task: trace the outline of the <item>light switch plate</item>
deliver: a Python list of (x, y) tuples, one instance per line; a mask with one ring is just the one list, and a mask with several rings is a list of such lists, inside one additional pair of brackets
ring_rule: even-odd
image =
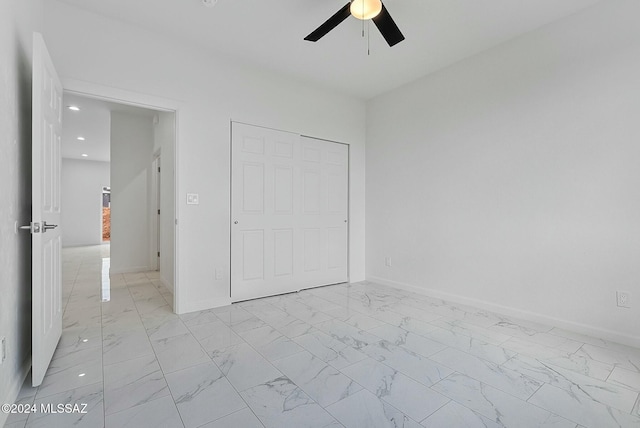
[(190, 205), (198, 205), (199, 203), (199, 194), (195, 193), (188, 193), (187, 196), (187, 204)]

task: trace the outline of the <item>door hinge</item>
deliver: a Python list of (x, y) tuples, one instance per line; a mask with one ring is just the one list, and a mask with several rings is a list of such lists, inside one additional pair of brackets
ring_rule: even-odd
[(157, 252), (157, 257), (160, 257), (160, 252)]
[(158, 215), (160, 215), (160, 209), (158, 209), (157, 212)]
[(158, 172), (160, 172), (161, 171), (161, 167), (158, 167)]

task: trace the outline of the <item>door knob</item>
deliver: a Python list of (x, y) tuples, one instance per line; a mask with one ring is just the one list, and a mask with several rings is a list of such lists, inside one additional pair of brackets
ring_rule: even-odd
[(238, 224), (238, 221), (234, 221), (234, 224)]
[(36, 222), (32, 222), (28, 225), (22, 226), (19, 227), (20, 230), (29, 230), (32, 234), (35, 233), (40, 233), (40, 223)]

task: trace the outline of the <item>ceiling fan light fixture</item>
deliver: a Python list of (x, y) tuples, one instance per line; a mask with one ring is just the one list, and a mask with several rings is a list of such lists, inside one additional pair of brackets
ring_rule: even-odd
[(350, 11), (353, 16), (358, 19), (363, 20), (371, 19), (377, 16), (382, 10), (382, 4), (381, 0), (352, 0), (350, 7)]
[(358, 19), (365, 20), (371, 19), (390, 47), (395, 45), (405, 39), (405, 38), (386, 8), (380, 0), (353, 0), (345, 5), (315, 30), (303, 39), (314, 43), (322, 38), (350, 16), (354, 16)]

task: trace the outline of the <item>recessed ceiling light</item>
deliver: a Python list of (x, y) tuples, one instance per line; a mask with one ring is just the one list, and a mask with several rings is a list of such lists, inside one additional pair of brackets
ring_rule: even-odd
[(80, 136), (76, 138), (78, 139), (77, 140), (81, 141), (85, 141), (85, 137)]
[(77, 376), (81, 377), (84, 377), (86, 374), (87, 373), (82, 373)]
[(78, 106), (72, 105), (67, 106), (68, 109), (74, 111), (80, 111), (80, 108)]
[(218, 0), (202, 0), (202, 4), (207, 7), (214, 7)]
[(84, 157), (88, 157), (88, 154), (83, 154), (80, 156)]

